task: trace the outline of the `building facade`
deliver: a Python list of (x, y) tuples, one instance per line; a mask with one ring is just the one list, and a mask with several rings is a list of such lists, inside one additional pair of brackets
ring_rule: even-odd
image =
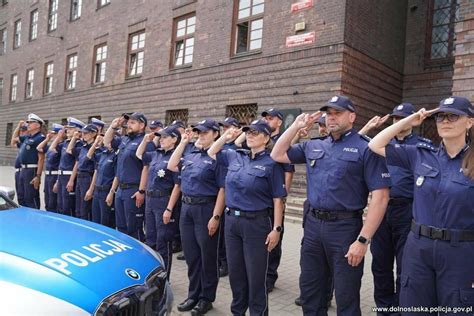
[[(169, 122), (178, 117), (192, 124), (206, 117), (221, 119), (228, 115), (234, 115), (243, 122), (249, 122), (263, 110), (270, 107), (314, 112), (334, 94), (345, 94), (352, 98), (358, 109), (357, 125), (361, 125), (374, 115), (387, 113), (399, 102), (411, 102), (418, 107), (434, 108), (442, 98), (452, 94), (463, 95), (474, 101), (474, 2), (470, 0), (213, 0), (0, 0), (0, 164), (7, 164), (13, 161), (16, 151), (8, 146), (11, 133), (18, 121), (32, 111), (52, 123), (61, 123), (70, 115), (85, 121), (96, 115), (108, 122), (123, 112), (142, 111), (151, 119), (159, 119)], [(303, 177), (296, 177), (295, 196), (303, 196), (305, 185)], [(421, 132), (427, 136), (434, 136), (433, 123), (427, 122)]]

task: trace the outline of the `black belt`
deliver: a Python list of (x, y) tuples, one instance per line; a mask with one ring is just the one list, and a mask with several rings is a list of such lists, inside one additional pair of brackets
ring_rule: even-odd
[(395, 206), (400, 205), (404, 205), (409, 204), (413, 202), (413, 199), (411, 198), (406, 198), (401, 197), (397, 198), (390, 198), (388, 204), (389, 205)]
[(90, 177), (93, 176), (93, 171), (92, 173), (90, 172), (84, 171), (80, 171), (77, 173), (77, 177), (80, 178)]
[(230, 208), (226, 208), (226, 214), (229, 215), (237, 217), (253, 218), (260, 217), (268, 217), (269, 215), (270, 208), (265, 209), (256, 211), (244, 211), (237, 209)]
[(317, 218), (321, 220), (330, 221), (345, 219), (358, 218), (360, 218), (363, 213), (363, 210), (355, 211), (329, 211), (319, 210), (312, 208), (311, 213)]
[(147, 190), (146, 192), (146, 196), (153, 197), (166, 197), (171, 195), (172, 191), (173, 190)]
[[(418, 224), (414, 221), (412, 221), (411, 226), (411, 231), (416, 234), (435, 240), (450, 241), (454, 233), (451, 230), (424, 225)], [(459, 241), (474, 241), (474, 230), (458, 230), (457, 232), (459, 235)]]
[(110, 191), (111, 187), (111, 185), (95, 185), (95, 189), (98, 191)]
[(138, 187), (140, 185), (138, 184), (129, 184), (121, 183), (120, 185), (119, 183), (119, 188), (123, 190), (125, 189), (134, 188)]
[(197, 197), (187, 196), (183, 195), (182, 198), (183, 203), (190, 204), (203, 204), (213, 202), (215, 202), (217, 198), (216, 196), (201, 196)]

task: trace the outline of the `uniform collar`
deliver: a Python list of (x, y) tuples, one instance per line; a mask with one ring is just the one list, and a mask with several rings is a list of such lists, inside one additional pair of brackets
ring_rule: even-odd
[(255, 154), (255, 157), (252, 158), (252, 154), (250, 150), (248, 154), (251, 160), (258, 160), (267, 155), (268, 153), (269, 152), (265, 149)]
[(330, 133), (328, 137), (332, 143), (338, 142), (342, 142), (343, 141), (347, 138), (348, 138), (354, 134), (357, 133), (355, 129), (353, 128), (351, 129), (350, 129), (343, 134), (341, 136), (338, 140), (334, 140), (331, 134)]
[(400, 140), (396, 137), (394, 137), (396, 143), (401, 144), (402, 144), (406, 142), (415, 136), (415, 135), (412, 131), (412, 133), (406, 136), (401, 140)]
[(135, 134), (136, 133), (132, 134), (131, 136), (129, 135), (128, 137), (132, 140), (138, 137), (145, 135), (145, 133), (137, 133)]
[(446, 156), (447, 158), (452, 160), (463, 157), (465, 152), (469, 149), (470, 145), (467, 142), (464, 146), (456, 156), (452, 158), (449, 155), (446, 150), (443, 142), (441, 142), (439, 148), (438, 147), (438, 152), (442, 155)]
[(36, 132), (36, 133), (31, 135), (27, 135), (28, 137), (33, 138), (40, 134), (42, 132), (40, 131)]
[(159, 148), (155, 151), (160, 152), (164, 155), (172, 154), (174, 151), (174, 149), (171, 149), (167, 151), (164, 150), (166, 149), (164, 149), (160, 147), (161, 148)]
[(279, 134), (276, 134), (272, 136), (271, 137), (272, 141), (274, 141), (278, 139), (281, 135), (281, 133), (277, 133)]

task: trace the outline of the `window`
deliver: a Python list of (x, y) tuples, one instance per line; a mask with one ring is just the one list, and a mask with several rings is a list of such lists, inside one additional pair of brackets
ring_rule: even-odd
[(71, 0), (71, 5), (70, 20), (72, 21), (76, 20), (81, 17), (82, 0)]
[(66, 84), (66, 90), (73, 90), (76, 86), (77, 63), (77, 54), (72, 54), (74, 55), (70, 55), (67, 57)]
[(189, 113), (188, 109), (179, 109), (175, 110), (167, 110), (165, 116), (165, 124), (168, 125), (172, 123), (172, 122), (176, 120), (180, 120), (186, 123), (187, 123), (188, 119)]
[(15, 102), (17, 98), (17, 92), (18, 78), (17, 74), (13, 74), (11, 75), (10, 88), (10, 100), (11, 102)]
[(0, 78), (0, 105), (2, 105), (3, 95), (3, 78)]
[(427, 56), (430, 61), (445, 61), (452, 58), (454, 50), (454, 39), (455, 35), (454, 28), (459, 16), (459, 0), (432, 0), (430, 4), (432, 13), (429, 20), (428, 35), (429, 45), (427, 45)]
[(14, 49), (20, 47), (21, 43), (21, 20), (17, 20), (14, 24), (14, 38), (13, 47)]
[(98, 9), (99, 9), (109, 4), (110, 4), (110, 0), (98, 0)]
[(11, 142), (11, 140), (13, 133), (13, 123), (7, 123), (6, 132), (5, 142), (5, 146), (9, 146)]
[(38, 11), (37, 9), (33, 11), (32, 11), (30, 15), (30, 23), (29, 36), (29, 40), (32, 41), (36, 39), (38, 34)]
[(142, 74), (143, 70), (144, 55), (145, 37), (145, 31), (143, 30), (136, 33), (130, 35), (129, 41), (128, 76), (137, 76)]
[(7, 43), (7, 29), (5, 28), (1, 30), (0, 29), (1, 42), (0, 51), (0, 55), (4, 55), (6, 53)]
[(264, 0), (235, 0), (234, 20), (237, 22), (234, 28), (233, 53), (238, 54), (261, 49), (262, 45), (263, 23)]
[(192, 64), (193, 59), (194, 43), (194, 37), (196, 18), (194, 14), (176, 19), (174, 25), (174, 32), (173, 37), (174, 47), (173, 62), (172, 66), (177, 67)]
[(230, 105), (226, 107), (226, 117), (233, 117), (239, 121), (242, 125), (247, 125), (251, 123), (257, 116), (257, 112), (258, 108), (257, 104), (245, 104), (243, 105)]
[(45, 68), (44, 87), (44, 95), (47, 95), (52, 93), (53, 89), (53, 80), (54, 68), (54, 64), (53, 62), (49, 62), (45, 64)]
[(26, 73), (26, 78), (25, 95), (25, 99), (29, 99), (32, 98), (33, 94), (34, 73), (34, 69), (30, 68), (32, 69), (28, 69)]
[(48, 21), (48, 32), (50, 32), (56, 30), (57, 26), (58, 18), (58, 0), (49, 0), (49, 4)]
[(95, 47), (94, 54), (95, 59), (94, 68), (94, 73), (93, 82), (94, 84), (103, 83), (105, 80), (106, 65), (107, 51), (107, 45), (108, 44), (104, 43)]

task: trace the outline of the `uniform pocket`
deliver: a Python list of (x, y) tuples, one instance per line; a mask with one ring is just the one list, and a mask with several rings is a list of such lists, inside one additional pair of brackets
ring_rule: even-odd
[(474, 308), (473, 307), (474, 305), (474, 288), (470, 289), (460, 289), (459, 293), (460, 293), (459, 299), (460, 297), (461, 306)]
[(338, 158), (338, 164), (336, 169), (335, 170), (335, 176), (340, 178), (346, 175), (347, 172), (352, 170), (353, 172), (357, 172), (357, 171), (361, 172), (362, 168), (357, 168), (358, 164), (357, 163), (359, 160), (359, 153), (357, 152), (343, 152)]
[(308, 168), (310, 173), (316, 172), (314, 171), (320, 168), (321, 160), (324, 156), (325, 154), (325, 152), (321, 150), (316, 150), (318, 151), (313, 151), (311, 152), (306, 155)]

